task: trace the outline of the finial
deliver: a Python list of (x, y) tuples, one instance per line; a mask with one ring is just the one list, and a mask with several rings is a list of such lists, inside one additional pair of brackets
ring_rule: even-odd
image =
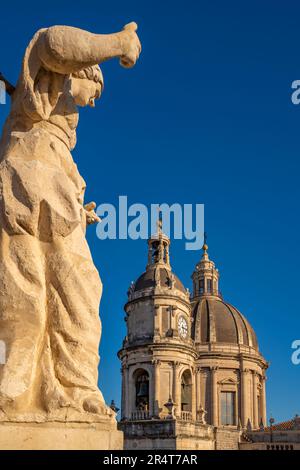
[(265, 430), (264, 423), (263, 424), (263, 419), (261, 418), (259, 426), (259, 430), (262, 432)]
[(119, 410), (119, 409), (116, 405), (113, 399), (111, 401), (110, 408), (117, 414)]
[(159, 239), (162, 235), (162, 212), (160, 208), (160, 207), (157, 208), (158, 212), (157, 229), (157, 233), (159, 237)]
[(175, 417), (175, 413), (174, 415), (175, 409), (175, 405), (176, 405), (173, 401), (171, 396), (170, 395), (168, 402), (167, 401), (164, 405), (167, 409), (168, 410), (168, 414), (167, 419), (174, 419)]
[(208, 250), (207, 239), (207, 232), (204, 232), (204, 243), (202, 249), (206, 252)]
[(252, 425), (249, 417), (248, 419), (246, 428), (248, 432), (251, 432), (252, 430)]

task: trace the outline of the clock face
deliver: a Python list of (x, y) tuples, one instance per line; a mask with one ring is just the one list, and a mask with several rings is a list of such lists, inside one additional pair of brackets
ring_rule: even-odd
[(179, 334), (182, 338), (186, 338), (188, 333), (188, 325), (186, 319), (182, 316), (180, 316), (178, 320), (178, 330)]

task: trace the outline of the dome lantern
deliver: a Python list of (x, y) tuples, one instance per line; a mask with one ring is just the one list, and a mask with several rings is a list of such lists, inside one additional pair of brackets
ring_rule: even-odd
[(190, 295), (188, 289), (185, 288), (180, 280), (173, 272), (170, 263), (170, 240), (168, 236), (162, 232), (162, 226), (161, 213), (160, 211), (157, 223), (157, 232), (148, 239), (148, 260), (145, 272), (142, 273), (136, 281), (131, 283), (128, 292), (128, 301), (134, 300), (142, 296), (148, 295), (152, 295), (163, 289), (165, 294), (174, 295), (181, 297), (188, 303)]
[(215, 263), (209, 259), (208, 251), (207, 238), (206, 232), (204, 235), (204, 243), (202, 248), (203, 252), (202, 257), (200, 261), (196, 266), (195, 270), (192, 275), (193, 283), (193, 298), (201, 297), (206, 296), (213, 296), (220, 297), (219, 288), (219, 273), (215, 266)]
[(170, 260), (169, 253), (170, 239), (163, 233), (162, 229), (162, 225), (161, 212), (159, 212), (159, 217), (157, 223), (157, 234), (151, 236), (148, 240), (148, 263), (146, 269), (155, 267), (160, 264), (164, 266), (165, 268), (170, 269)]

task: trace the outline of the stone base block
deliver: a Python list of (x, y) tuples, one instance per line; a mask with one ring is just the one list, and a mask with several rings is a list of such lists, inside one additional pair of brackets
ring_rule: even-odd
[(168, 419), (164, 420), (157, 419), (138, 421), (121, 421), (118, 427), (124, 431), (124, 450), (214, 450), (215, 448), (215, 439), (213, 426), (208, 425), (195, 422)]
[(0, 450), (123, 450), (123, 433), (117, 430), (115, 423), (110, 423), (106, 422), (102, 423), (48, 423), (16, 423), (0, 423)]

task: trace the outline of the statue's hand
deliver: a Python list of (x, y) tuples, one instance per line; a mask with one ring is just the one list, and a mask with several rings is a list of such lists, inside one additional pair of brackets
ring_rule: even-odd
[(97, 215), (94, 210), (96, 206), (96, 204), (95, 202), (91, 202), (85, 205), (84, 206), (84, 207), (86, 215), (86, 221), (87, 225), (88, 225), (100, 222), (101, 220)]
[(123, 67), (128, 68), (133, 67), (138, 59), (141, 52), (141, 44), (137, 34), (136, 35), (137, 25), (134, 21), (125, 26), (123, 30), (120, 34), (121, 38), (121, 44), (122, 54), (120, 57), (120, 63)]

